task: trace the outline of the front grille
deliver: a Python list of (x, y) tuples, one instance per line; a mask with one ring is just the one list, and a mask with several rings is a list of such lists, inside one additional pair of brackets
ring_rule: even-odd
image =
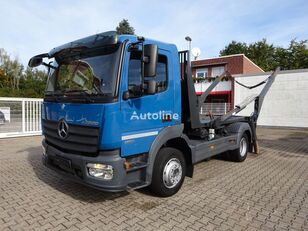
[(43, 130), (43, 134), (45, 135), (46, 143), (64, 152), (69, 153), (82, 155), (89, 156), (96, 156), (98, 152), (99, 134), (99, 128), (93, 127), (83, 126), (71, 124), (68, 123), (69, 128), (68, 129), (68, 136), (63, 140), (58, 134), (58, 127), (59, 121), (42, 120)]

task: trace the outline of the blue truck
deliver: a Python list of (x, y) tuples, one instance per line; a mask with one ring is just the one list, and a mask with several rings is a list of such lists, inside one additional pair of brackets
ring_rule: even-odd
[[(208, 158), (224, 152), (234, 161), (244, 161), (249, 151), (258, 152), (256, 132), (256, 122), (266, 93), (275, 79), (277, 70), (264, 82), (265, 86), (259, 95), (252, 96), (223, 116), (214, 116), (210, 113), (205, 117), (200, 118), (200, 108), (209, 93), (228, 72), (217, 77), (206, 91), (200, 96), (196, 95), (190, 67), (189, 51), (178, 51), (175, 45), (132, 35), (117, 35), (113, 30), (74, 41), (55, 48), (49, 52), (32, 57), (29, 62), (29, 67), (46, 66), (48, 70), (48, 78), (42, 111), (43, 149), (43, 163), (48, 167), (73, 180), (101, 190), (113, 192), (146, 187), (159, 196), (171, 196), (178, 192), (186, 176), (193, 177), (193, 165)], [(248, 117), (235, 115), (253, 101), (255, 105), (253, 114)]]

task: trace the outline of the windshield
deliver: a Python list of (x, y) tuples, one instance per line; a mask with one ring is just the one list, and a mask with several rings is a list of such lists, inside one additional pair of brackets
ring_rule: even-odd
[(50, 72), (46, 90), (46, 96), (55, 95), (72, 96), (85, 95), (105, 97), (107, 96), (114, 97), (116, 90), (116, 85), (119, 62), (119, 45), (111, 45), (113, 46), (108, 46), (98, 49), (97, 47), (95, 50), (83, 49), (63, 51), (61, 52), (61, 56), (57, 56), (51, 66), (53, 66)]

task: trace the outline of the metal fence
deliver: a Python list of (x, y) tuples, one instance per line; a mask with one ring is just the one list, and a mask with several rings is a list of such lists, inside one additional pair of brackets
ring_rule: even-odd
[(37, 135), (41, 135), (41, 119), (42, 99), (28, 98), (14, 98), (0, 97), (0, 138), (13, 137), (24, 136)]
[(229, 103), (205, 103), (201, 106), (201, 110), (200, 114), (202, 115), (206, 115), (210, 113), (209, 112), (213, 114), (214, 115), (223, 115), (227, 113), (227, 112), (231, 110), (231, 104)]

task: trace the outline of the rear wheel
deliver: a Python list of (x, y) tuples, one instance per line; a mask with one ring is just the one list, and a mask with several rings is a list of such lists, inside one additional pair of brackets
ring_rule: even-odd
[(247, 134), (244, 133), (241, 138), (239, 148), (231, 151), (230, 152), (231, 155), (230, 156), (233, 161), (240, 162), (244, 161), (246, 159), (249, 147), (249, 143)]
[(151, 191), (156, 194), (164, 197), (171, 196), (178, 192), (182, 185), (186, 172), (186, 167), (185, 160), (182, 153), (178, 150), (173, 148), (166, 147), (161, 149), (158, 154), (155, 161), (154, 166), (152, 178), (152, 182), (150, 186)]

